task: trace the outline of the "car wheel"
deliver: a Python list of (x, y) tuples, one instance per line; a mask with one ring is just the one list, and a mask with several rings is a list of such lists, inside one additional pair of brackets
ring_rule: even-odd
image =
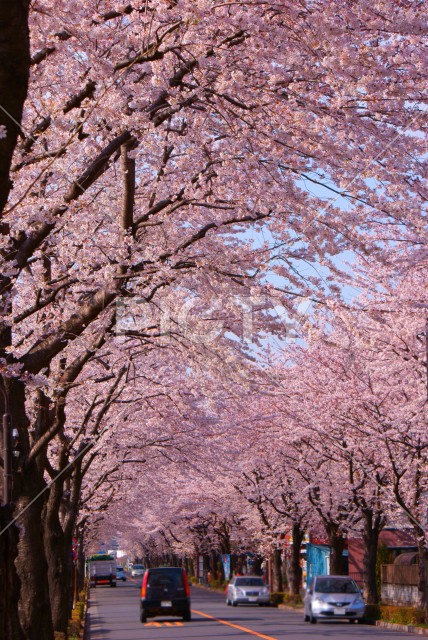
[(231, 603), (229, 599), (226, 599), (226, 604), (227, 606), (231, 606)]
[(191, 620), (191, 611), (189, 610), (187, 611), (186, 611), (182, 617), (184, 622), (190, 622)]
[(238, 605), (238, 603), (236, 601), (232, 601), (232, 605), (233, 607), (237, 607)]
[(309, 617), (306, 613), (304, 616), (304, 622), (308, 622), (310, 618)]
[(309, 619), (310, 623), (312, 624), (316, 624), (317, 622), (317, 618), (313, 616), (312, 611), (313, 610), (310, 610)]
[(147, 615), (145, 611), (143, 610), (141, 610), (140, 615), (140, 622), (142, 623), (146, 623), (147, 621)]

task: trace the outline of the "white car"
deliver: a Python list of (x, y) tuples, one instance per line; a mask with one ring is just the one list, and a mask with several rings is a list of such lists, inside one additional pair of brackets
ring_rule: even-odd
[(236, 576), (228, 585), (227, 589), (226, 602), (227, 605), (238, 606), (238, 604), (257, 604), (261, 606), (270, 604), (270, 590), (261, 577), (255, 576)]
[(143, 575), (145, 571), (145, 567), (142, 565), (138, 564), (134, 564), (131, 571), (131, 576), (134, 577), (141, 576)]
[(351, 622), (356, 620), (360, 621), (364, 618), (365, 607), (361, 592), (356, 583), (352, 579), (347, 576), (337, 576), (325, 575), (323, 576), (315, 576), (312, 580), (306, 592), (304, 599), (304, 620), (313, 624), (322, 619), (346, 619)]
[(119, 580), (126, 581), (127, 578), (126, 577), (124, 569), (122, 566), (117, 566), (116, 569), (116, 580)]

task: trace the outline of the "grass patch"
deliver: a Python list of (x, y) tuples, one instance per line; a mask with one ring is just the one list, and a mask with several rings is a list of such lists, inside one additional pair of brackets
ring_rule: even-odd
[(221, 580), (211, 580), (209, 584), (210, 587), (214, 589), (223, 590), (225, 590), (227, 583)]
[(301, 595), (299, 594), (293, 594), (285, 593), (284, 596), (283, 603), (290, 606), (295, 607), (299, 607), (303, 605), (303, 601)]
[(424, 627), (428, 626), (428, 616), (426, 610), (407, 606), (384, 605), (366, 605), (366, 610), (365, 617), (369, 620), (380, 620), (391, 623), (398, 624)]
[(406, 625), (426, 625), (428, 622), (426, 610), (412, 607), (404, 607), (389, 605), (381, 605), (380, 608), (381, 619), (388, 622)]
[(270, 602), (273, 606), (277, 606), (280, 604), (285, 604), (291, 607), (298, 607), (302, 606), (303, 602), (300, 594), (291, 594), (284, 592), (272, 592), (270, 596)]

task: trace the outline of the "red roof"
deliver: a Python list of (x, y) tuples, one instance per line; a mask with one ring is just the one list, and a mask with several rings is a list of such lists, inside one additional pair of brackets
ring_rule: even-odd
[(397, 548), (416, 547), (417, 543), (412, 531), (408, 530), (388, 529), (384, 529), (380, 534), (380, 542), (382, 542), (389, 548)]

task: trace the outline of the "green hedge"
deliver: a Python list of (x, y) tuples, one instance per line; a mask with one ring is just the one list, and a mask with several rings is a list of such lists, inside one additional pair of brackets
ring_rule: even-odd
[(272, 592), (270, 596), (270, 601), (273, 606), (277, 606), (280, 604), (285, 604), (289, 606), (296, 607), (301, 606), (303, 603), (302, 599), (300, 595), (293, 595), (283, 592)]

